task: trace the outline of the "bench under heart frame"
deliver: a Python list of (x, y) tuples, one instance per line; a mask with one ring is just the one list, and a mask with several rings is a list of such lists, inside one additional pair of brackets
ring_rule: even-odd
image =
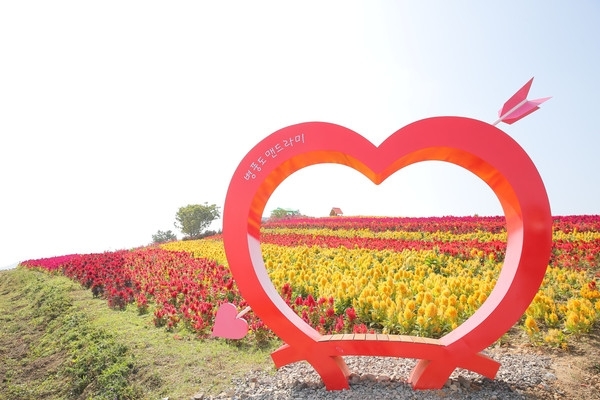
[[(464, 368), (494, 379), (501, 364), (481, 353), (513, 326), (523, 315), (541, 285), (549, 259), (552, 243), (552, 219), (546, 190), (534, 163), (518, 143), (497, 127), (481, 121), (463, 117), (434, 117), (417, 121), (398, 130), (377, 147), (353, 130), (331, 123), (310, 122), (289, 126), (273, 133), (257, 144), (241, 161), (230, 182), (223, 213), (223, 239), (228, 262), (241, 294), (256, 314), (285, 344), (271, 354), (277, 368), (301, 360), (309, 362), (319, 374), (328, 390), (347, 389), (350, 371), (342, 357), (352, 355), (414, 358), (419, 360), (408, 379), (414, 389), (433, 389), (442, 388), (455, 368)], [(283, 300), (269, 278), (263, 259), (260, 244), (261, 219), (267, 201), (279, 184), (294, 172), (311, 165), (326, 163), (343, 164), (360, 172), (377, 185), (398, 170), (412, 164), (430, 160), (444, 161), (463, 167), (483, 180), (494, 192), (501, 204), (505, 216), (508, 237), (505, 259), (496, 284), (486, 301), (473, 315), (451, 332), (438, 339), (398, 335), (322, 335), (300, 318)]]

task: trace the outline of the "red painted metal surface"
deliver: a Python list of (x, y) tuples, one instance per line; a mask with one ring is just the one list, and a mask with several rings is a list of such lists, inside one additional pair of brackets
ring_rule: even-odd
[[(542, 179), (528, 155), (515, 141), (498, 128), (482, 121), (461, 117), (435, 117), (418, 121), (399, 129), (378, 147), (360, 135), (344, 127), (328, 123), (312, 122), (293, 125), (275, 132), (256, 145), (244, 158), (233, 175), (227, 194), (224, 210), (224, 246), (231, 271), (242, 294), (253, 310), (286, 344), (271, 355), (277, 367), (301, 360), (307, 360), (319, 374), (328, 390), (347, 389), (349, 371), (343, 359), (346, 355), (369, 355), (416, 358), (420, 360), (408, 379), (415, 389), (441, 388), (457, 366), (494, 379), (500, 364), (480, 353), (511, 328), (525, 312), (540, 286), (549, 260), (552, 238), (550, 206)], [(379, 184), (398, 170), (412, 164), (430, 160), (444, 161), (463, 167), (479, 177), (493, 190), (500, 202), (506, 218), (508, 237), (505, 261), (495, 287), (485, 302), (468, 320), (440, 339), (428, 339), (406, 336), (381, 336), (377, 335), (324, 337), (306, 323), (288, 307), (273, 285), (266, 271), (260, 247), (260, 224), (265, 205), (276, 187), (294, 172), (307, 166), (322, 163), (342, 164), (361, 172), (375, 184)]]

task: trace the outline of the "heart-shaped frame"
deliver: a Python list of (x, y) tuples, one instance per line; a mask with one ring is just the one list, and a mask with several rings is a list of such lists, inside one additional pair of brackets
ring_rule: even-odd
[[(328, 390), (347, 389), (349, 371), (343, 359), (344, 355), (365, 355), (415, 358), (420, 360), (408, 379), (415, 389), (441, 388), (455, 368), (462, 367), (494, 379), (500, 364), (480, 353), (507, 332), (523, 315), (541, 285), (549, 259), (552, 242), (552, 222), (549, 202), (543, 182), (534, 164), (524, 150), (511, 138), (498, 128), (482, 121), (461, 117), (434, 117), (414, 122), (398, 130), (377, 147), (359, 134), (339, 125), (320, 122), (310, 122), (289, 126), (273, 133), (256, 145), (243, 159), (232, 177), (225, 201), (223, 239), (229, 266), (241, 293), (258, 317), (286, 343), (271, 355), (277, 367), (301, 360), (307, 360), (319, 374)], [(319, 163), (335, 163), (348, 166), (360, 172), (377, 185), (402, 168), (415, 163), (430, 160), (445, 161), (463, 167), (479, 177), (493, 190), (500, 202), (506, 219), (508, 239), (504, 263), (495, 287), (480, 308), (456, 329), (439, 339), (394, 335), (335, 335), (323, 336), (305, 322), (287, 305), (271, 282), (265, 267), (260, 246), (260, 228), (263, 211), (268, 199), (280, 183), (297, 170)]]

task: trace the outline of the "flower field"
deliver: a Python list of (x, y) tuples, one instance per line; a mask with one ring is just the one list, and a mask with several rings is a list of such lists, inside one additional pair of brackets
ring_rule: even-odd
[[(264, 223), (261, 229), (263, 258), (272, 281), (284, 299), (297, 314), (322, 333), (373, 332), (439, 337), (454, 329), (476, 311), (492, 290), (502, 265), (506, 244), (504, 217), (442, 217), (436, 218), (328, 217), (324, 218), (298, 218)], [(217, 307), (224, 302), (233, 302), (240, 310), (246, 306), (228, 269), (221, 236), (217, 235), (200, 240), (172, 242), (160, 245), (98, 254), (72, 255), (21, 262), (22, 266), (64, 274), (78, 281), (114, 308), (137, 307), (140, 313), (152, 313), (155, 325), (172, 329), (187, 329), (204, 338), (210, 335)], [(589, 332), (600, 319), (600, 216), (554, 216), (552, 254), (543, 284), (519, 325), (535, 343), (566, 347), (570, 336)], [(249, 340), (262, 340), (273, 334), (250, 312), (245, 316), (250, 326)]]

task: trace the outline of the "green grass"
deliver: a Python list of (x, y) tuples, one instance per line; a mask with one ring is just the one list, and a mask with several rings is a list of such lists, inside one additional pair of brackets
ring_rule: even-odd
[(134, 306), (120, 312), (109, 309), (104, 300), (92, 298), (92, 293), (67, 278), (21, 268), (0, 272), (0, 370), (0, 399), (148, 399), (189, 399), (194, 393), (203, 392), (208, 395), (216, 395), (231, 386), (231, 378), (257, 369), (275, 371), (269, 354), (278, 343), (262, 349), (254, 348), (246, 342), (231, 342), (220, 339), (200, 340), (184, 330), (169, 332), (153, 326), (151, 313), (139, 315)]

